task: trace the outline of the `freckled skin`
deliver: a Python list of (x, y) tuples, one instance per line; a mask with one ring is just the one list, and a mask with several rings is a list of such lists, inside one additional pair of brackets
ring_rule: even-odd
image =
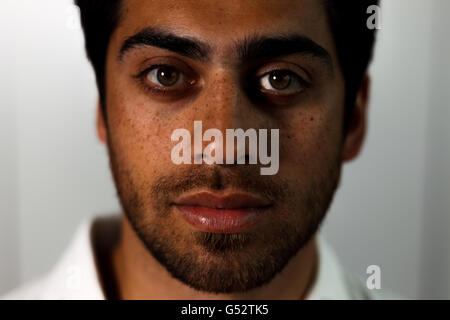
[[(107, 128), (100, 115), (98, 123), (99, 137), (108, 144), (116, 186), (129, 220), (124, 219), (122, 240), (114, 255), (115, 267), (122, 298), (189, 298), (193, 296), (205, 298), (301, 298), (305, 293), (314, 275), (316, 258), (314, 232), (323, 218), (338, 184), (342, 161), (351, 160), (358, 154), (364, 135), (367, 86), (363, 86), (355, 108), (353, 125), (347, 134), (343, 133), (344, 93), (345, 85), (324, 8), (315, 0), (297, 0), (216, 1), (206, 0), (184, 1), (163, 1), (125, 0), (122, 20), (112, 36), (108, 51), (106, 84)], [(203, 129), (216, 128), (224, 132), (229, 128), (280, 128), (280, 164), (278, 174), (272, 177), (254, 176), (255, 169), (232, 169), (223, 176), (246, 172), (255, 179), (286, 187), (285, 198), (280, 197), (277, 208), (255, 233), (247, 251), (221, 256), (212, 256), (195, 245), (187, 226), (162, 204), (162, 198), (150, 196), (150, 189), (165, 174), (185, 174), (188, 169), (178, 167), (171, 162), (170, 153), (174, 145), (169, 138), (175, 129), (185, 128), (192, 132), (194, 120), (202, 120)], [(243, 71), (233, 50), (233, 42), (255, 33), (266, 35), (285, 33), (304, 34), (330, 52), (334, 72), (328, 74), (317, 64), (291, 56), (277, 59), (287, 63), (301, 63), (313, 73), (314, 85), (303, 96), (287, 107), (264, 108), (247, 96), (240, 80)], [(196, 93), (174, 101), (146, 92), (136, 82), (135, 76), (143, 60), (168, 56), (179, 59), (197, 73), (199, 89)], [(122, 63), (116, 58), (123, 40), (148, 26), (168, 28), (175, 34), (193, 36), (211, 45), (213, 52), (211, 62), (195, 61), (158, 48), (145, 48), (132, 51)], [(203, 261), (201, 266), (192, 262), (191, 268), (203, 273), (203, 282), (191, 275), (174, 280), (149, 253), (141, 241), (148, 246), (157, 237), (170, 245), (170, 249), (187, 261)], [(249, 276), (246, 267), (258, 262), (281, 269), (254, 279)], [(229, 283), (228, 290), (220, 291), (218, 280), (211, 275), (211, 270), (228, 277), (238, 276), (245, 280)], [(270, 261), (282, 245), (295, 248), (282, 266)]]
[[(175, 1), (127, 1), (128, 16), (133, 17), (133, 23), (123, 23), (114, 34), (111, 41), (110, 52), (117, 52), (123, 37), (134, 33), (148, 25), (165, 26), (173, 23), (180, 29), (191, 29), (195, 35), (211, 41), (217, 48), (218, 53), (205, 75), (206, 86), (196, 102), (174, 113), (166, 113), (164, 104), (160, 106), (144, 95), (135, 95), (135, 89), (124, 89), (132, 85), (117, 66), (114, 54), (108, 57), (108, 78), (115, 81), (108, 80), (108, 122), (115, 130), (109, 133), (120, 136), (117, 141), (131, 147), (144, 143), (147, 153), (144, 158), (162, 169), (170, 164), (170, 151), (173, 146), (168, 139), (175, 128), (185, 128), (192, 130), (193, 120), (202, 119), (204, 128), (217, 128), (223, 131), (227, 128), (283, 128), (280, 133), (281, 148), (287, 152), (280, 153), (280, 175), (290, 176), (290, 170), (297, 170), (294, 155), (303, 154), (308, 155), (318, 140), (328, 145), (331, 153), (336, 153), (336, 149), (340, 146), (344, 95), (342, 74), (338, 68), (334, 79), (329, 79), (307, 108), (292, 108), (278, 115), (278, 121), (264, 117), (255, 107), (245, 99), (235, 83), (236, 71), (233, 67), (228, 67), (232, 40), (244, 37), (251, 32), (267, 32), (267, 21), (271, 22), (269, 26), (272, 33), (295, 30), (306, 34), (331, 52), (334, 60), (336, 56), (333, 40), (330, 33), (326, 27), (318, 28), (315, 20), (326, 21), (325, 12), (313, 1), (259, 1), (247, 3), (233, 1), (218, 5), (215, 1), (188, 1), (182, 5)], [(138, 132), (143, 132), (155, 138), (150, 141), (138, 138), (143, 135)], [(286, 135), (294, 137), (287, 147), (283, 145)], [(127, 124), (124, 129), (132, 128), (132, 132), (122, 133), (120, 124)], [(320, 162), (316, 153), (311, 166)], [(315, 115), (316, 122), (305, 121)], [(131, 150), (127, 152), (135, 158), (137, 154)], [(120, 119), (117, 126), (114, 124), (116, 117)], [(307, 172), (314, 172), (313, 168), (308, 168)], [(154, 158), (157, 156), (166, 156), (162, 159)], [(142, 11), (143, 7), (153, 9)], [(283, 15), (283, 19), (275, 18)], [(334, 64), (339, 65), (335, 59)]]

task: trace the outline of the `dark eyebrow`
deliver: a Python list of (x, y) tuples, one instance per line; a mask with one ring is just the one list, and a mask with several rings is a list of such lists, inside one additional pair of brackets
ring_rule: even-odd
[(209, 58), (211, 49), (210, 49), (209, 45), (198, 40), (185, 37), (178, 36), (172, 33), (156, 28), (146, 28), (125, 40), (120, 50), (119, 56), (119, 60), (122, 60), (125, 54), (132, 49), (141, 46), (152, 46), (162, 48), (196, 60), (206, 60)]
[[(283, 35), (270, 37), (255, 35), (236, 42), (235, 47), (237, 53), (240, 60), (244, 62), (260, 59), (270, 59), (286, 55), (295, 54), (299, 54), (308, 55), (318, 59), (325, 64), (328, 69), (332, 71), (332, 60), (328, 51), (312, 40), (305, 36), (293, 34), (295, 35)], [(148, 27), (128, 38), (124, 41), (119, 54), (119, 60), (122, 60), (125, 54), (134, 48), (142, 46), (152, 46), (162, 48), (196, 60), (205, 61), (209, 60), (211, 55), (211, 46), (197, 39), (189, 37), (175, 35), (169, 31), (158, 28)]]
[(289, 35), (287, 36), (277, 36), (273, 37), (257, 36), (249, 37), (241, 41), (238, 41), (235, 45), (241, 61), (250, 61), (260, 59), (270, 59), (286, 55), (295, 54), (301, 54), (320, 59), (331, 71), (332, 69), (332, 60), (328, 51), (312, 40), (304, 36), (298, 35)]

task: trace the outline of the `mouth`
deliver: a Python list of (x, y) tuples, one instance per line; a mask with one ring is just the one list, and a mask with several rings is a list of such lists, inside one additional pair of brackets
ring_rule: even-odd
[(266, 213), (273, 203), (266, 198), (242, 192), (231, 192), (224, 194), (220, 194), (208, 191), (201, 191), (182, 196), (173, 203), (174, 206), (183, 219), (193, 228), (200, 231), (216, 233), (238, 233), (248, 231), (263, 219), (267, 215)]

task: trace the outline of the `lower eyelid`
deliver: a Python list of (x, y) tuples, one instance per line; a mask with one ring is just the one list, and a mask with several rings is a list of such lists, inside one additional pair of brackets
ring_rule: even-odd
[(301, 88), (297, 90), (282, 91), (268, 90), (262, 90), (260, 91), (264, 94), (275, 96), (286, 96), (286, 97), (295, 95), (303, 93), (306, 90), (303, 88)]
[(151, 95), (159, 96), (163, 97), (167, 95), (167, 98), (171, 98), (176, 99), (185, 95), (190, 90), (194, 90), (194, 86), (198, 81), (195, 79), (190, 79), (185, 75), (183, 73), (184, 81), (185, 85), (175, 85), (175, 87), (166, 87), (159, 85), (150, 83), (146, 78), (146, 74), (138, 78), (139, 86), (146, 92)]

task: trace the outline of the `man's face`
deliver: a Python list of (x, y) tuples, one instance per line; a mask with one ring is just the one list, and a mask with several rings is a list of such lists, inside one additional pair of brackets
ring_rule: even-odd
[[(220, 1), (124, 0), (121, 20), (111, 39), (107, 57), (107, 116), (108, 144), (113, 174), (123, 208), (133, 228), (154, 257), (176, 278), (198, 290), (221, 293), (247, 291), (270, 281), (313, 236), (328, 208), (339, 180), (343, 145), (344, 83), (325, 9), (318, 0), (288, 0)], [(260, 165), (174, 164), (171, 159), (171, 151), (175, 144), (170, 138), (174, 129), (185, 128), (193, 134), (194, 121), (202, 121), (203, 131), (215, 127), (225, 135), (226, 129), (279, 129), (279, 170), (276, 175), (260, 175)]]

